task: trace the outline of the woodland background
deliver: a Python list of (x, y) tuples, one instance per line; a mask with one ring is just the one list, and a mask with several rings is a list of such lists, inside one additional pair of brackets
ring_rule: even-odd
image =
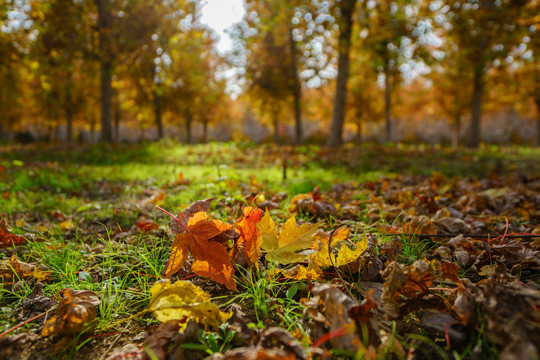
[(535, 0), (383, 0), (379, 1), (335, 0), (245, 0), (245, 17), (228, 31), (235, 37), (234, 49), (226, 54), (216, 50), (216, 33), (200, 21), (201, 1), (185, 0), (1, 0), (0, 11), (0, 141), (26, 142), (35, 140), (100, 142), (154, 140), (168, 136), (188, 143), (212, 140), (247, 140), (286, 143), (316, 142), (336, 146), (348, 141), (400, 142), (478, 146), (482, 143), (540, 145), (540, 4)]

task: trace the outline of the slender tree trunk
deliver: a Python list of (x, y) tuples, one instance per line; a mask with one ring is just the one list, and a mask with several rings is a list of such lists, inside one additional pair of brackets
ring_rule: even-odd
[(474, 78), (472, 108), (471, 124), (470, 125), (469, 136), (470, 136), (468, 145), (472, 148), (478, 148), (480, 140), (481, 118), (481, 112), (483, 92), (484, 82), (484, 69), (481, 65), (475, 68)]
[(292, 83), (292, 91), (294, 107), (295, 119), (295, 144), (298, 145), (302, 144), (303, 138), (303, 131), (301, 119), (301, 85), (299, 76), (298, 72), (297, 59), (297, 54), (296, 44), (294, 40), (293, 33), (293, 29), (291, 25), (289, 25), (289, 47), (291, 54), (290, 70), (291, 74), (290, 75)]
[(161, 110), (162, 110), (161, 105), (161, 96), (159, 95), (157, 90), (155, 91), (154, 92), (154, 105), (155, 119), (158, 132), (158, 139), (162, 139), (164, 136), (164, 132), (162, 119)]
[[(50, 126), (49, 129), (48, 133), (49, 141), (57, 142), (59, 139), (59, 131), (61, 112), (61, 107), (59, 102), (56, 97), (54, 101), (53, 112), (53, 121)], [(58, 96), (58, 94), (55, 95)]]
[(191, 144), (192, 140), (191, 126), (192, 124), (192, 116), (188, 109), (185, 114), (185, 118), (186, 136), (186, 142), (187, 144)]
[(95, 131), (96, 126), (96, 122), (95, 118), (92, 118), (90, 126), (90, 143), (93, 144), (96, 142), (95, 135), (96, 129)]
[(454, 148), (458, 148), (459, 146), (459, 142), (461, 127), (461, 116), (460, 114), (456, 114), (454, 120), (454, 131), (452, 139), (452, 145)]
[(393, 140), (391, 116), (391, 98), (392, 86), (390, 76), (390, 72), (389, 65), (385, 63), (385, 82), (384, 97), (385, 101), (384, 106), (385, 119), (386, 141), (390, 142)]
[(353, 20), (353, 16), (356, 0), (343, 0), (340, 6), (341, 17), (339, 39), (338, 50), (339, 48), (338, 66), (338, 70), (332, 120), (329, 137), (327, 142), (329, 146), (340, 146), (343, 142), (343, 128), (345, 117), (346, 109), (347, 87), (347, 83), (349, 75), (350, 60), (349, 56), (351, 44), (351, 40)]
[(120, 139), (120, 132), (119, 134), (120, 128), (119, 129), (121, 114), (120, 107), (120, 103), (119, 96), (117, 91), (114, 91), (114, 140), (117, 144), (118, 143)]
[(534, 96), (537, 109), (536, 130), (536, 135), (534, 143), (537, 147), (540, 147), (540, 65), (538, 65), (535, 69), (535, 92)]
[(359, 146), (362, 144), (362, 122), (361, 117), (358, 117), (357, 124), (356, 122), (357, 127), (356, 140), (356, 145)]
[(66, 114), (66, 139), (67, 143), (72, 141), (73, 133), (72, 123), (73, 113), (73, 108), (72, 99), (71, 88), (69, 88), (66, 95), (66, 110), (65, 108)]
[(277, 145), (281, 144), (280, 143), (279, 130), (279, 111), (277, 106), (274, 106), (273, 110), (272, 111), (272, 120), (274, 131), (274, 143)]
[(205, 143), (207, 142), (208, 130), (208, 120), (207, 118), (203, 118), (203, 133), (202, 142)]
[(540, 98), (538, 98), (535, 100), (536, 104), (536, 138), (534, 144), (536, 146), (540, 147)]
[(113, 91), (112, 86), (112, 70), (113, 70), (111, 54), (111, 39), (110, 35), (111, 25), (111, 17), (112, 17), (109, 0), (94, 0), (98, 11), (98, 25), (97, 27), (99, 35), (99, 56), (101, 79), (101, 95), (100, 99), (101, 113), (101, 141), (113, 142), (112, 131), (112, 95)]

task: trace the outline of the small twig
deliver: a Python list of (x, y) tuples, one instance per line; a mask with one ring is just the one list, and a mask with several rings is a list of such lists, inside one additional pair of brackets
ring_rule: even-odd
[(118, 333), (115, 338), (112, 342), (111, 344), (103, 354), (102, 353), (101, 359), (106, 359), (106, 356), (121, 337), (122, 335), (122, 333)]
[(140, 316), (149, 311), (148, 309), (145, 309), (141, 311), (126, 318), (120, 320), (101, 329), (101, 331), (107, 330), (120, 324), (127, 321)]
[(403, 236), (418, 237), (422, 238), (427, 237), (455, 237), (461, 235), (467, 238), (494, 238), (494, 239), (502, 237), (509, 239), (522, 238), (533, 238), (537, 237), (540, 238), (540, 234), (513, 234), (503, 235), (481, 234), (432, 234), (410, 233), (371, 233), (372, 235), (389, 236)]
[(0, 334), (0, 338), (1, 338), (6, 335), (20, 327), (37, 319), (47, 314), (49, 310), (46, 311), (36, 316), (26, 320), (8, 329)]
[(334, 262), (332, 257), (331, 248), (332, 238), (335, 232), (341, 227), (345, 225), (346, 224), (342, 224), (333, 229), (332, 231), (329, 238), (328, 243), (328, 253), (332, 266), (336, 272), (346, 290), (350, 297), (356, 301), (356, 302), (360, 302), (359, 301), (352, 293), (349, 289), (346, 283), (342, 277), (339, 270), (336, 266)]

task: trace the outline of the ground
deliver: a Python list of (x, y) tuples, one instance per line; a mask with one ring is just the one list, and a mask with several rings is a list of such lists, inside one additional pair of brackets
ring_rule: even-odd
[[(407, 146), (346, 148), (331, 151), (316, 146), (282, 147), (227, 143), (186, 146), (170, 142), (134, 145), (5, 145), (0, 147), (0, 359), (68, 358), (73, 359), (258, 358), (438, 358), (443, 359), (534, 358), (540, 355), (540, 251), (540, 149), (490, 147), (476, 151)], [(192, 314), (180, 320), (164, 321), (152, 307), (158, 301), (150, 289), (167, 274), (171, 287), (177, 280), (188, 281), (208, 294), (210, 298), (176, 306)], [(201, 239), (194, 219), (204, 215), (204, 232), (216, 225), (220, 232)], [(221, 249), (220, 258), (204, 258), (193, 244)], [(196, 262), (224, 266), (222, 271), (202, 273)], [(192, 315), (201, 303), (212, 307), (213, 317)], [(177, 240), (184, 236), (190, 254), (184, 264)], [(186, 222), (180, 226), (156, 205)], [(234, 275), (227, 278), (228, 266)]]

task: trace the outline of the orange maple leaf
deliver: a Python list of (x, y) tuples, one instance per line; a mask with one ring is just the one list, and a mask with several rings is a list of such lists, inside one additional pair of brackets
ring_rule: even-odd
[(261, 220), (264, 214), (261, 209), (255, 209), (250, 206), (245, 208), (244, 209), (244, 217), (235, 224), (237, 230), (240, 234), (237, 245), (242, 246), (247, 258), (258, 268), (258, 261), (261, 249), (262, 237), (261, 230), (256, 226)]
[(233, 277), (234, 269), (227, 251), (222, 243), (239, 236), (232, 228), (232, 225), (210, 218), (204, 210), (193, 213), (193, 210), (209, 207), (210, 199), (206, 203), (200, 202), (195, 203), (177, 217), (172, 218), (178, 222), (177, 228), (173, 227), (176, 236), (172, 246), (172, 252), (167, 263), (163, 276), (168, 277), (180, 270), (184, 265), (190, 252), (194, 260), (191, 268), (194, 273), (222, 284), (232, 290), (237, 290)]

